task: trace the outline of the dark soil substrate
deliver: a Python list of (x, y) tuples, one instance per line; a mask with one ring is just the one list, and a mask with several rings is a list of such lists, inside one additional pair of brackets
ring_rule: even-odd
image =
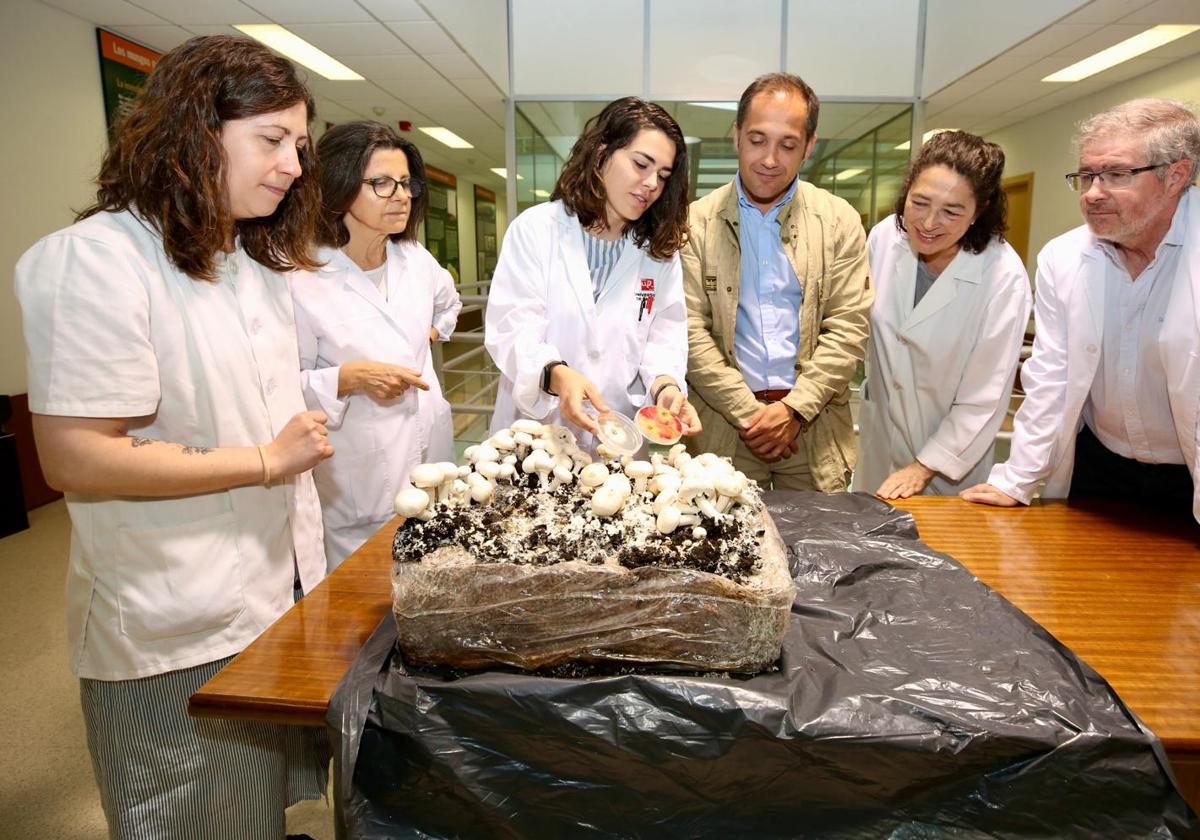
[(603, 527), (575, 539), (564, 533), (566, 524), (575, 516), (591, 519), (589, 502), (572, 487), (561, 487), (553, 493), (562, 528), (552, 528), (540, 523), (521, 536), (517, 543), (502, 538), (509, 535), (503, 523), (512, 518), (534, 518), (537, 513), (537, 476), (525, 476), (515, 485), (499, 484), (491, 502), (485, 506), (450, 507), (439, 504), (437, 515), (426, 523), (412, 517), (399, 527), (393, 542), (393, 557), (400, 562), (416, 562), (443, 545), (457, 545), (472, 554), (479, 562), (545, 565), (576, 559), (599, 565), (614, 555), (620, 564), (631, 569), (652, 566), (695, 570), (719, 575), (741, 584), (758, 568), (758, 545), (764, 531), (730, 517), (719, 522), (703, 519), (707, 536), (701, 541), (692, 540), (690, 527), (681, 527), (668, 536), (654, 533), (649, 536), (634, 534), (632, 525), (618, 518), (602, 520)]

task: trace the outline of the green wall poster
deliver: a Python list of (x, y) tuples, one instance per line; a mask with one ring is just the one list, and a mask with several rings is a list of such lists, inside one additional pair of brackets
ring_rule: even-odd
[(461, 270), (457, 212), (457, 177), (427, 164), (426, 173), (428, 183), (429, 203), (424, 224), (426, 246), (438, 262), (450, 272), (457, 285), (461, 276)]
[(479, 281), (487, 281), (491, 279), (497, 262), (497, 224), (496, 193), (481, 186), (475, 185), (475, 216), (477, 267), (477, 276)]
[(136, 96), (140, 93), (148, 75), (161, 57), (160, 53), (98, 28), (97, 34), (107, 126), (111, 134), (115, 126), (129, 111)]

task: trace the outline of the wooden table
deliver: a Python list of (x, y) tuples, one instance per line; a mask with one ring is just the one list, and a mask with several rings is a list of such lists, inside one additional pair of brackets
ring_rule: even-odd
[[(953, 497), (919, 497), (898, 505), (913, 513), (923, 542), (952, 556), (1038, 622), (1106, 678), (1120, 696), (1163, 741), (1192, 807), (1200, 803), (1200, 526), (1113, 507), (1047, 502), (1027, 508), (1003, 509), (969, 504)], [(390, 545), (396, 522), (385, 527), (193, 696), (188, 709), (193, 715), (262, 720), (321, 726), (333, 689), (390, 606)]]

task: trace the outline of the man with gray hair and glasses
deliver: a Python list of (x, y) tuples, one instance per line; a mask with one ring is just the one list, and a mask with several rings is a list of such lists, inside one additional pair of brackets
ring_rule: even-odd
[(961, 492), (968, 501), (1007, 506), (1029, 503), (1043, 481), (1044, 498), (1104, 498), (1121, 500), (1200, 518), (1196, 484), (1200, 395), (1200, 196), (1194, 186), (1200, 159), (1200, 119), (1180, 102), (1142, 98), (1124, 103), (1083, 122), (1075, 139), (1079, 170), (1065, 176), (1069, 186), (1078, 193), (1085, 224), (1051, 241), (1039, 252), (1036, 280), (1036, 335), (1032, 355), (1020, 373), (1027, 397), (1015, 417), (1010, 458), (992, 469), (987, 482)]

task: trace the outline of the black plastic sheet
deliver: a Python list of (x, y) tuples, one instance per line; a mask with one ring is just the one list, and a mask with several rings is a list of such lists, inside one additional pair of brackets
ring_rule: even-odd
[(954, 561), (919, 542), (912, 517), (868, 496), (772, 492), (765, 497), (789, 551), (798, 591), (778, 670), (750, 678), (643, 671), (570, 680), (502, 671), (462, 676), (408, 672), (392, 644), (396, 631), (387, 617), (335, 694), (327, 719), (337, 746), (339, 836), (357, 838), (431, 837), (830, 838), (1025, 837), (1198, 837), (1197, 820), (1176, 791), (1160, 742), (1123, 704), (1104, 680), (1052, 636)]

